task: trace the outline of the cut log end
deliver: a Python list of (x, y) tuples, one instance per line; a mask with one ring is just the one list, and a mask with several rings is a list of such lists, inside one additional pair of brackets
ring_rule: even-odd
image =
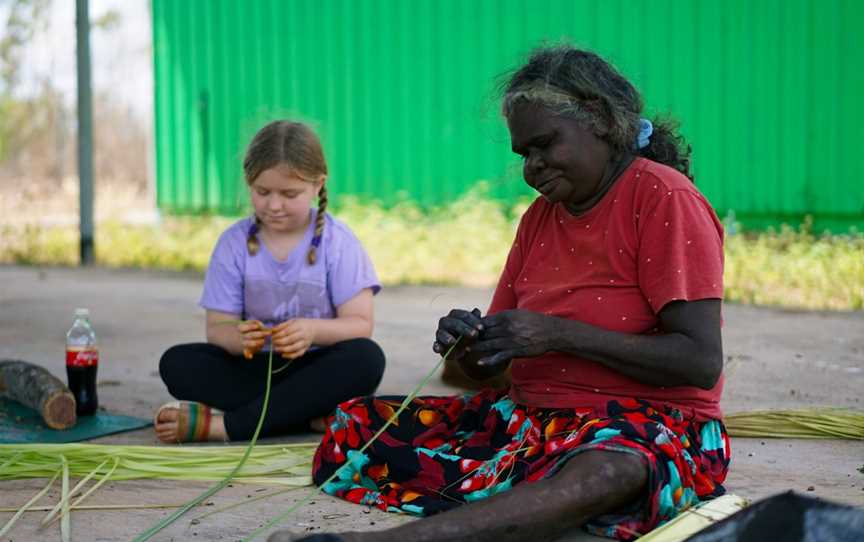
[(43, 367), (36, 364), (19, 360), (0, 360), (0, 397), (7, 398), (20, 403), (39, 412), (46, 424), (53, 429), (67, 429), (76, 423), (76, 403), (74, 397), (64, 383)]
[(76, 402), (73, 395), (69, 392), (64, 391), (54, 394), (46, 400), (43, 409), (43, 418), (45, 422), (50, 428), (60, 430), (66, 429), (75, 425), (76, 421)]

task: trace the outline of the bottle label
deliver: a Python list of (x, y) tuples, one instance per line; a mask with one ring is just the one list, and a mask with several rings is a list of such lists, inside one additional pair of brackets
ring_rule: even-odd
[(92, 348), (66, 348), (66, 367), (83, 367), (98, 366), (98, 360), (99, 358), (98, 349), (90, 347)]

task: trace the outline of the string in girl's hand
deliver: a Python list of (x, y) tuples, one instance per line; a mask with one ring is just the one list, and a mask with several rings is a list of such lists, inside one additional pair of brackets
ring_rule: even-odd
[[(228, 324), (237, 325), (255, 322), (258, 321), (242, 320), (224, 320), (216, 323), (215, 325), (226, 325)], [(276, 374), (286, 369), (296, 359), (285, 355), (282, 355), (286, 362), (283, 366), (271, 372), (271, 374)], [(257, 352), (247, 348), (243, 348), (243, 357), (248, 360), (252, 360)], [(272, 334), (272, 327), (270, 328), (262, 326), (260, 329), (268, 334)]]

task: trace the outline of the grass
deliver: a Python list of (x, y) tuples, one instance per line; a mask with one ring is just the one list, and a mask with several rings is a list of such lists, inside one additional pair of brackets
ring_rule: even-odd
[[(527, 200), (510, 207), (484, 197), (481, 189), (445, 207), (423, 210), (409, 201), (387, 208), (342, 197), (333, 214), (350, 225), (366, 247), (384, 284), (420, 284), (494, 286), (502, 268), (517, 225)], [(809, 309), (864, 310), (864, 234), (816, 235), (807, 222), (794, 229), (785, 226), (778, 231), (733, 233), (726, 237), (725, 294), (728, 301)], [(167, 217), (158, 225), (126, 225), (117, 220), (100, 221), (96, 229), (97, 263), (110, 267), (133, 267), (204, 271), (218, 235), (237, 218), (213, 217)], [(0, 262), (31, 265), (76, 265), (78, 261), (78, 234), (76, 226), (44, 226), (7, 224), (0, 227)], [(737, 226), (727, 231), (741, 231)]]
[(864, 234), (839, 235), (815, 235), (810, 230), (809, 223), (805, 222), (796, 230), (784, 225), (779, 232), (771, 231), (755, 234), (739, 234), (728, 236), (725, 246), (726, 262), (724, 278), (726, 299), (745, 303), (816, 309), (847, 310), (864, 310)]

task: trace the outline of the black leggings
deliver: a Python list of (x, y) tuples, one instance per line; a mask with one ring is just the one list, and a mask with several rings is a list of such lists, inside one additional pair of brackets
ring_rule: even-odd
[[(310, 420), (331, 413), (338, 404), (349, 399), (373, 394), (383, 377), (385, 358), (380, 347), (372, 340), (360, 338), (341, 342), (314, 350), (291, 362), (274, 354), (273, 371), (288, 366), (272, 376), (268, 409), (262, 426), (261, 437), (300, 431), (308, 431)], [(174, 346), (165, 352), (160, 361), (160, 374), (172, 396), (178, 399), (199, 402), (223, 411), (226, 431), (230, 440), (249, 440), (253, 434), (263, 406), (268, 353), (258, 353), (251, 361), (231, 354), (219, 346), (207, 343), (193, 343)]]

